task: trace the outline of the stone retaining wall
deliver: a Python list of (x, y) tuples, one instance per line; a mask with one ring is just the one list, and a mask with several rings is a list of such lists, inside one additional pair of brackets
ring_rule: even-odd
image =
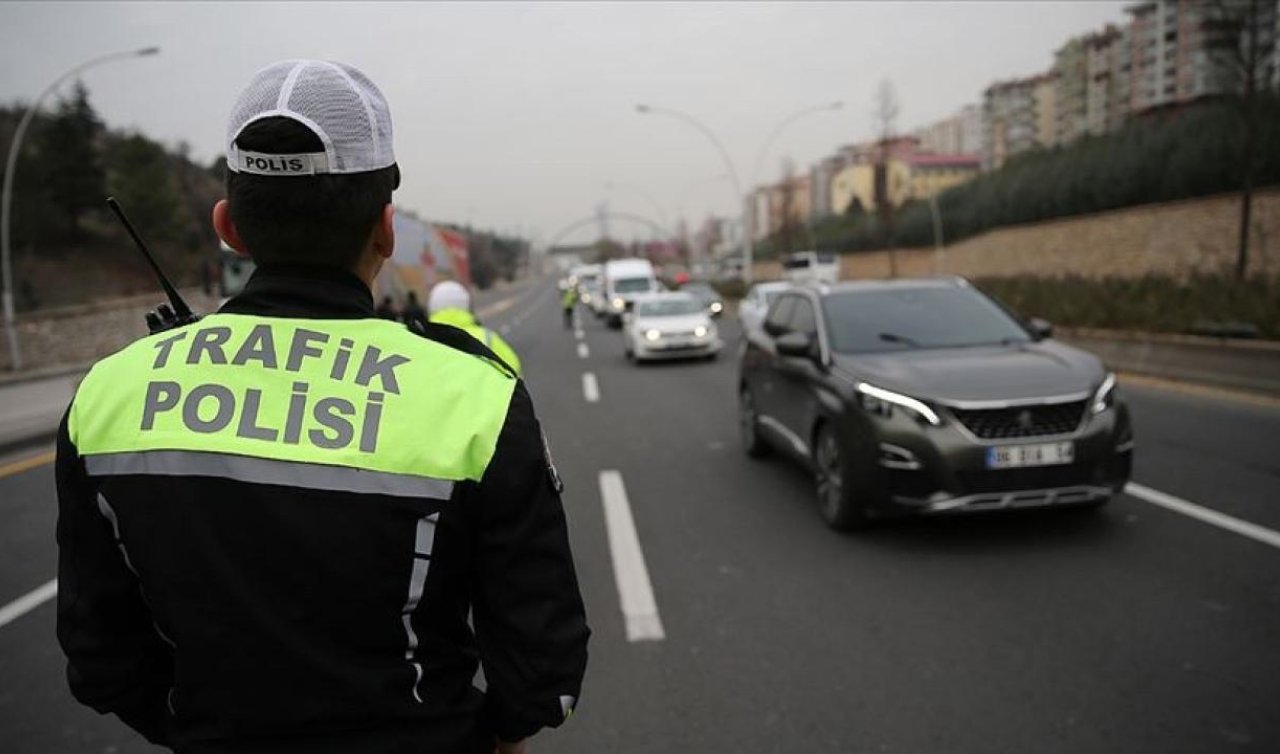
[[(1166, 274), (1180, 277), (1196, 271), (1213, 272), (1235, 269), (1239, 219), (1239, 195), (1233, 194), (1200, 199), (1141, 206), (1078, 217), (1058, 219), (993, 230), (945, 247), (941, 257), (931, 248), (897, 250), (898, 276), (924, 276), (942, 273), (976, 278), (1031, 274), (1054, 276), (1072, 274), (1093, 277), (1138, 277), (1150, 274)], [(1280, 188), (1255, 192), (1252, 213), (1252, 233), (1249, 270), (1254, 273), (1280, 274)], [(889, 277), (891, 257), (884, 251), (841, 255), (841, 278), (848, 279)], [(781, 271), (778, 262), (762, 262), (755, 266), (756, 279), (777, 279)]]

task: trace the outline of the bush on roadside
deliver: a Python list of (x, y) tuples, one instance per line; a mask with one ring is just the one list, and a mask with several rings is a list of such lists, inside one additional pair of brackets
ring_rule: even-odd
[(1280, 339), (1280, 276), (1255, 276), (1242, 283), (1229, 274), (1198, 274), (1183, 279), (1166, 276), (1091, 279), (1075, 276), (1056, 278), (1025, 276), (974, 279), (970, 282), (1023, 317), (1041, 317), (1059, 326), (1190, 334), (1247, 336), (1251, 331), (1261, 338)]

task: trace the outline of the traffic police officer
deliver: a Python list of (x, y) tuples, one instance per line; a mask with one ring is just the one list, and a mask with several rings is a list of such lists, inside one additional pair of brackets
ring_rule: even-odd
[[(103, 713), (114, 713), (148, 739), (183, 752), (520, 752), (525, 738), (570, 716), (579, 695), (588, 635), (555, 474), (525, 386), (489, 348), (455, 329), (427, 323), (414, 329), (376, 317), (369, 286), (393, 247), (391, 191), (399, 184), (387, 103), (369, 79), (350, 66), (318, 61), (284, 61), (257, 73), (235, 106), (228, 132), (227, 198), (214, 208), (214, 226), (226, 242), (259, 263), (243, 294), (195, 324), (149, 336), (98, 363), (84, 379), (60, 428), (57, 457), (59, 570), (58, 632), (75, 698)], [(487, 688), (472, 685), (481, 663)]]
[(481, 342), (491, 350), (518, 374), (522, 373), (520, 360), (514, 350), (496, 333), (478, 323), (472, 310), (472, 296), (465, 287), (454, 281), (442, 281), (433, 287), (428, 299), (429, 321), (462, 329)]

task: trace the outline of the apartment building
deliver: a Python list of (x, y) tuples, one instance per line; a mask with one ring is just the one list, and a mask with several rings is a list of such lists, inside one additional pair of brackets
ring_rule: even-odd
[[(1250, 6), (1245, 2), (1214, 3), (1203, 0), (1151, 0), (1133, 5), (1126, 9), (1130, 15), (1131, 109), (1134, 113), (1188, 103), (1202, 98), (1240, 92), (1244, 80), (1235, 55), (1244, 33), (1238, 22), (1248, 20), (1238, 14), (1235, 22), (1223, 16), (1223, 10), (1242, 15)], [(1280, 0), (1262, 0), (1258, 5), (1257, 27), (1259, 44), (1262, 49), (1272, 48), (1273, 64), (1258, 71), (1265, 82), (1280, 88), (1280, 51), (1274, 43), (1280, 36)]]
[(978, 105), (966, 105), (953, 115), (915, 131), (914, 136), (918, 139), (921, 150), (944, 154), (979, 154), (982, 148), (982, 111)]
[(1035, 76), (995, 83), (984, 92), (983, 105), (983, 133), (982, 166), (987, 170), (999, 168), (1012, 156), (1039, 146), (1052, 146), (1056, 141), (1057, 124), (1055, 104), (1056, 96), (1056, 76), (1052, 72)]

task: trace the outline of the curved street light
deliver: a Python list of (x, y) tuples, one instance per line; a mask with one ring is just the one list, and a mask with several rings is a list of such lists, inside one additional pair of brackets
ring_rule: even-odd
[(13, 183), (17, 159), (26, 130), (43, 101), (66, 80), (91, 67), (114, 60), (155, 55), (161, 50), (153, 46), (136, 50), (109, 54), (93, 58), (74, 67), (57, 78), (39, 94), (20, 120), (9, 147), (0, 199), (0, 272), (3, 276), (3, 307), (4, 325), (9, 345), (11, 370), (16, 371), (21, 368), (21, 353), (14, 327), (14, 307), (12, 289), (11, 248), (11, 234), (10, 230)]
[(725, 166), (732, 184), (736, 204), (739, 208), (740, 220), (743, 234), (744, 258), (743, 274), (745, 283), (750, 284), (752, 275), (753, 251), (753, 240), (747, 217), (747, 204), (737, 172), (732, 160), (721, 142), (709, 128), (689, 114), (669, 108), (638, 104), (635, 110), (641, 114), (661, 114), (676, 118), (692, 126), (710, 140), (718, 152)]
[[(732, 161), (723, 145), (711, 130), (691, 115), (669, 108), (638, 104), (635, 109), (642, 114), (658, 113), (674, 117), (685, 122), (700, 131), (713, 143), (725, 164), (735, 193), (735, 200), (740, 208), (740, 222), (743, 239), (744, 256), (743, 275), (744, 282), (749, 285), (752, 281), (754, 249), (754, 229), (751, 224), (748, 197), (743, 193), (741, 183)], [(845, 104), (841, 101), (806, 107), (787, 117), (776, 126), (765, 141), (757, 155), (752, 175), (753, 190), (758, 176), (760, 166), (769, 148), (785, 128), (800, 119), (815, 114), (839, 110)]]
[(830, 103), (808, 107), (794, 113), (783, 120), (776, 126), (762, 145), (757, 154), (752, 174), (752, 180), (753, 186), (759, 179), (761, 167), (769, 149), (783, 131), (793, 123), (808, 116), (828, 112), (832, 112), (842, 109), (844, 105), (843, 100)]

